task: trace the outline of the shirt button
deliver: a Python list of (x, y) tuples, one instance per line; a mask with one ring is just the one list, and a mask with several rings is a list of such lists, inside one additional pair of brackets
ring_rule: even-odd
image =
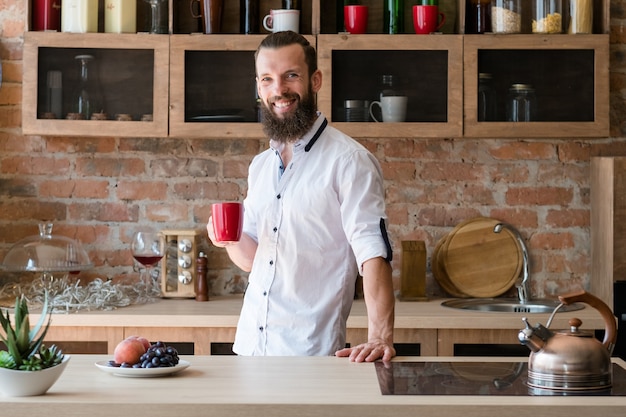
[(259, 329), (261, 331), (263, 331), (264, 327), (263, 329), (263, 326), (260, 326)]
[(272, 264), (274, 263), (272, 259), (269, 263), (270, 265), (274, 265)]
[(277, 199), (280, 199), (281, 197), (281, 196), (279, 193), (277, 196)]
[(277, 232), (278, 228), (277, 230), (277, 227), (274, 227), (273, 230), (275, 232)]
[(263, 294), (263, 296), (266, 296), (267, 295), (267, 291), (264, 291)]

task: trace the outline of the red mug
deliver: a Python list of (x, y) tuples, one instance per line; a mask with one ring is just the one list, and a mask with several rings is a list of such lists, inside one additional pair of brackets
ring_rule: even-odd
[(362, 34), (366, 33), (368, 16), (368, 7), (364, 5), (345, 5), (344, 8), (344, 23), (346, 31), (352, 34)]
[(243, 204), (238, 202), (227, 202), (223, 203), (216, 203), (212, 204), (212, 222), (216, 240), (220, 242), (234, 242), (239, 241), (242, 233), (243, 217)]
[(33, 0), (32, 7), (32, 26), (31, 30), (36, 31), (58, 31), (62, 28), (60, 27), (61, 11), (61, 0)]
[(438, 6), (434, 5), (415, 5), (413, 8), (413, 20), (415, 32), (417, 34), (429, 34), (437, 31), (445, 24), (445, 14), (438, 11)]

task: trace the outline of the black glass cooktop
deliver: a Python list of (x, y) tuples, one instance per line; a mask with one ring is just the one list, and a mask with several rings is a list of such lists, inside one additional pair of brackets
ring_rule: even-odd
[(382, 395), (493, 395), (524, 396), (587, 395), (614, 396), (626, 396), (626, 371), (620, 366), (613, 364), (613, 385), (610, 389), (602, 390), (567, 391), (549, 390), (532, 388), (527, 385), (527, 362), (376, 362), (376, 371)]

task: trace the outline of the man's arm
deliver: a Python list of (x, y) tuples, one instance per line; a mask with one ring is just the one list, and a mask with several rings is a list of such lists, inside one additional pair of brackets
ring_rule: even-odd
[(384, 259), (378, 256), (363, 263), (363, 278), (364, 296), (366, 304), (368, 317), (368, 341), (363, 344), (337, 351), (336, 356), (344, 357), (349, 356), (351, 361), (362, 362), (371, 362), (381, 358), (386, 362), (396, 355), (393, 345), (393, 337), (395, 298), (393, 290), (391, 265)]

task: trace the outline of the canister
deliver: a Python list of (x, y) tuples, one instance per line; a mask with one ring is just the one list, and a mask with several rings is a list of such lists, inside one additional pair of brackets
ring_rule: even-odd
[(466, 9), (465, 32), (467, 34), (480, 34), (488, 32), (491, 32), (491, 0), (466, 0)]
[(32, 26), (31, 30), (36, 31), (60, 31), (61, 13), (61, 0), (33, 0), (32, 5)]
[(136, 1), (120, 0), (105, 0), (104, 17), (104, 28), (106, 33), (136, 33)]
[(529, 84), (520, 84), (514, 84), (509, 88), (507, 106), (507, 120), (511, 122), (528, 122), (537, 120), (537, 102), (535, 94), (535, 89)]
[(492, 74), (488, 73), (479, 73), (478, 88), (478, 112), (477, 117), (478, 121), (496, 121), (496, 111), (497, 107), (496, 94), (495, 90), (492, 85)]
[(566, 0), (566, 4), (565, 8), (567, 33), (572, 34), (591, 34), (593, 29), (593, 0)]
[(511, 34), (516, 33), (521, 33), (522, 13), (521, 0), (492, 0), (491, 5), (491, 28), (493, 33)]
[(98, 28), (98, 0), (63, 0), (62, 5), (61, 22), (62, 32), (78, 33), (97, 32)]
[(346, 122), (367, 122), (369, 117), (369, 106), (370, 102), (366, 100), (353, 99), (345, 100), (345, 114)]
[(532, 13), (532, 32), (540, 34), (557, 34), (562, 32), (562, 5), (561, 0), (534, 0)]

